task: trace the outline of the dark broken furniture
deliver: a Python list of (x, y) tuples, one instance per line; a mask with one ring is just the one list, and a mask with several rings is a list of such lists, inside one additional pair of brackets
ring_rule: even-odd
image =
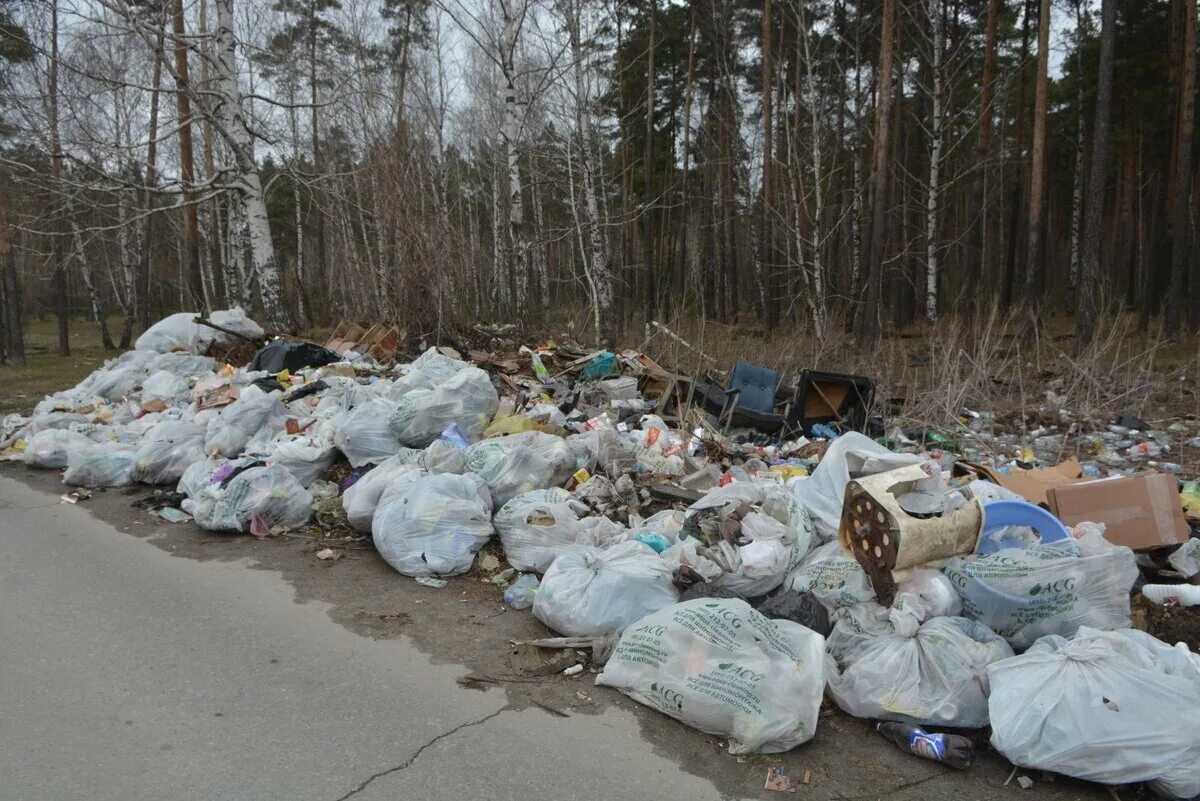
[(825, 424), (842, 431), (865, 431), (874, 394), (874, 382), (867, 377), (811, 370), (806, 370), (801, 373), (788, 422), (789, 430), (811, 436), (811, 427), (816, 424)]
[(779, 375), (776, 370), (740, 361), (735, 364), (730, 376), (729, 387), (724, 392), (724, 400), (718, 418), (718, 426), (751, 427), (766, 433), (774, 433), (780, 430), (789, 416), (791, 405), (790, 397), (782, 405), (782, 412), (778, 412), (777, 393), (779, 389)]

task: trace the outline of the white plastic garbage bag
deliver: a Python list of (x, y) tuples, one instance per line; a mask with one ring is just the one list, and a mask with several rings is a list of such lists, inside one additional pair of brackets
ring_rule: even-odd
[(596, 684), (616, 688), (633, 699), (701, 731), (727, 739), (730, 754), (784, 752), (814, 737), (825, 685), (823, 637), (807, 628), (787, 620), (769, 620), (740, 599), (701, 598), (669, 606), (628, 625)]
[(417, 464), (396, 457), (392, 457), (381, 462), (346, 489), (342, 496), (343, 507), (350, 525), (357, 531), (366, 532), (371, 531), (372, 520), (380, 498), (393, 479), (401, 474), (420, 469)]
[(457, 575), (470, 569), (475, 555), (491, 536), (493, 531), (491, 521), (492, 504), (486, 485), (475, 475), (427, 474), (423, 471), (413, 471), (394, 478), (384, 492), (376, 508), (371, 527), (375, 547), (383, 558), (399, 572), (410, 576)]
[(111, 487), (124, 486), (132, 483), (135, 464), (135, 454), (132, 446), (109, 442), (103, 442), (70, 449), (67, 458), (67, 468), (63, 476), (63, 483), (74, 486), (95, 487)]
[(160, 370), (150, 375), (142, 384), (141, 401), (143, 405), (156, 400), (174, 405), (186, 400), (191, 390), (191, 385), (186, 378), (166, 370)]
[(1004, 639), (980, 623), (960, 617), (933, 617), (915, 630), (900, 630), (871, 639), (851, 654), (849, 663), (841, 663), (831, 655), (827, 664), (829, 693), (843, 710), (857, 717), (898, 721), (921, 725), (976, 728), (986, 725), (988, 720), (988, 695), (987, 666), (1014, 654)]
[(417, 448), (424, 448), (438, 438), (447, 426), (453, 423), (457, 424), (468, 441), (477, 440), (496, 412), (499, 404), (498, 395), (487, 373), (477, 368), (469, 367), (459, 371), (432, 389), (414, 389), (404, 395), (398, 402), (388, 421), (392, 431), (401, 444)]
[(419, 462), (422, 468), (432, 473), (449, 473), (460, 474), (466, 471), (466, 451), (444, 439), (438, 438), (422, 451)]
[(796, 499), (807, 509), (812, 518), (817, 533), (823, 541), (837, 539), (846, 485), (852, 477), (870, 475), (925, 461), (920, 455), (895, 453), (858, 432), (848, 432), (833, 440), (817, 467), (809, 478), (797, 481), (789, 486)]
[(191, 464), (205, 460), (204, 448), (205, 428), (192, 422), (167, 420), (153, 426), (139, 442), (135, 452), (134, 480), (149, 484), (172, 484), (178, 482)]
[(1083, 626), (1071, 640), (1052, 635), (1042, 638), (1023, 654), (991, 665), (988, 671), (991, 690), (989, 702), (993, 746), (1014, 764), (1108, 784), (1150, 781), (1153, 790), (1169, 798), (1190, 798), (1200, 793), (1200, 659), (1181, 645), (1170, 646), (1139, 630), (1098, 631)]
[(846, 552), (839, 541), (836, 539), (818, 547), (808, 554), (801, 564), (789, 573), (784, 586), (797, 592), (811, 592), (830, 613), (842, 608), (876, 600), (875, 592), (866, 573), (856, 559)]
[(379, 463), (400, 451), (401, 445), (387, 423), (395, 408), (395, 403), (379, 397), (359, 405), (347, 412), (338, 423), (334, 439), (335, 444), (353, 467)]
[(270, 437), (274, 431), (281, 430), (289, 412), (282, 403), (278, 392), (268, 394), (253, 385), (243, 389), (238, 400), (223, 408), (218, 415), (208, 423), (204, 445), (206, 453), (235, 457), (242, 453), (252, 437), (265, 432)]
[(466, 452), (466, 467), (481, 477), (488, 485), (495, 502), (502, 505), (521, 493), (561, 484), (567, 480), (575, 470), (575, 457), (563, 438), (537, 431), (528, 431), (509, 436), (486, 439), (471, 446)]
[(563, 550), (546, 571), (533, 605), (533, 614), (553, 630), (567, 636), (593, 636), (621, 630), (641, 617), (675, 603), (678, 595), (672, 583), (672, 568), (649, 547), (639, 542), (628, 541), (605, 548), (580, 547)]
[(288, 469), (301, 485), (307, 488), (320, 478), (332, 465), (337, 455), (337, 451), (328, 440), (305, 434), (289, 435), (285, 433), (279, 436), (274, 440), (267, 456), (267, 463), (281, 465)]
[(1101, 535), (1093, 533), (1079, 539), (1040, 544), (1026, 549), (1005, 549), (986, 556), (952, 558), (942, 569), (962, 599), (964, 616), (981, 621), (1020, 650), (1047, 634), (1072, 635), (1081, 625), (1104, 630), (1130, 626), (1130, 591), (1139, 574), (1132, 550), (1106, 542)]
[(151, 374), (161, 371), (165, 371), (184, 378), (207, 374), (218, 368), (215, 360), (209, 357), (181, 352), (159, 353), (145, 366)]
[(249, 467), (225, 482), (208, 485), (191, 498), (191, 511), (198, 525), (208, 530), (249, 531), (255, 514), (270, 530), (299, 528), (311, 519), (313, 497), (282, 465)]
[(61, 469), (67, 466), (69, 453), (75, 449), (86, 448), (93, 444), (92, 440), (84, 434), (68, 429), (47, 429), (33, 434), (26, 441), (23, 457), (26, 464), (43, 469)]
[[(139, 351), (155, 351), (163, 353), (179, 350), (201, 355), (212, 343), (230, 341), (232, 337), (216, 329), (193, 322), (197, 315), (193, 312), (182, 312), (168, 316), (154, 324), (139, 336), (135, 343), (135, 349)], [(262, 328), (247, 317), (241, 308), (213, 311), (209, 318), (213, 323), (252, 339), (262, 338), (265, 334)]]
[(585, 532), (579, 518), (588, 512), (586, 504), (573, 499), (572, 494), (561, 488), (527, 491), (509, 500), (496, 514), (494, 524), (503, 544), (507, 562), (520, 571), (544, 573), (557, 556), (566, 548), (578, 545)]
[(182, 502), (185, 511), (189, 511), (190, 499), (197, 496), (200, 492), (210, 487), (214, 482), (214, 474), (230, 461), (220, 457), (216, 458), (206, 458), (192, 464), (184, 470), (176, 487), (176, 491), (189, 497)]
[(431, 347), (410, 364), (402, 368), (403, 374), (394, 381), (388, 389), (388, 399), (394, 402), (399, 400), (410, 391), (417, 389), (432, 389), (461, 371), (470, 367), (468, 363), (445, 355)]

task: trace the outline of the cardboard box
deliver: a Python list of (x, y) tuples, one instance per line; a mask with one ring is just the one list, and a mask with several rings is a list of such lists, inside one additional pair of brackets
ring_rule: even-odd
[(956, 462), (952, 468), (952, 476), (963, 476), (969, 473), (975, 473), (981, 478), (997, 484), (1019, 495), (1031, 503), (1044, 506), (1048, 504), (1047, 494), (1049, 490), (1085, 481), (1082, 477), (1082, 468), (1077, 460), (1073, 457), (1053, 467), (1028, 470), (1013, 469), (1008, 472), (1001, 472), (993, 468), (964, 461)]
[(1047, 493), (1050, 510), (1069, 526), (1086, 521), (1102, 523), (1106, 526), (1105, 537), (1111, 542), (1142, 551), (1183, 543), (1189, 539), (1189, 531), (1182, 509), (1176, 479), (1169, 474), (1146, 472), (1131, 476), (1094, 480), (1050, 489)]

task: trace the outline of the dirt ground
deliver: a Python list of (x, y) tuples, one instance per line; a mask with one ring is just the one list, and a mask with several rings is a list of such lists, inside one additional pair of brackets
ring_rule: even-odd
[[(320, 603), (332, 620), (361, 635), (374, 638), (407, 638), (436, 664), (464, 665), (472, 672), (459, 683), (469, 691), (502, 691), (516, 708), (537, 707), (554, 716), (597, 715), (609, 705), (635, 710), (647, 748), (676, 760), (684, 770), (710, 781), (728, 798), (775, 796), (763, 788), (768, 765), (786, 765), (789, 776), (810, 778), (797, 794), (840, 801), (864, 801), (875, 798), (902, 799), (996, 799), (1018, 793), (1058, 800), (1112, 798), (1104, 787), (1029, 771), (1035, 786), (1026, 792), (1013, 781), (1006, 785), (1012, 766), (989, 748), (985, 732), (970, 733), (981, 753), (971, 770), (958, 772), (898, 751), (873, 732), (869, 722), (848, 717), (827, 701), (814, 740), (783, 755), (736, 757), (727, 754), (719, 738), (705, 735), (635, 703), (611, 689), (594, 686), (591, 669), (576, 677), (527, 675), (510, 664), (512, 641), (550, 636), (548, 630), (527, 611), (513, 611), (503, 603), (499, 589), (479, 575), (454, 578), (443, 589), (428, 588), (394, 572), (365, 541), (342, 541), (342, 559), (319, 561), (314, 553), (331, 543), (297, 535), (265, 538), (207, 532), (190, 523), (171, 524), (130, 504), (153, 493), (153, 488), (139, 486), (98, 492), (81, 504), (98, 518), (175, 556), (199, 560), (244, 561), (255, 569), (276, 571), (294, 587), (296, 604)], [(49, 492), (62, 493), (59, 473), (0, 463), (3, 474)], [(1118, 788), (1123, 799), (1146, 793), (1138, 788)]]

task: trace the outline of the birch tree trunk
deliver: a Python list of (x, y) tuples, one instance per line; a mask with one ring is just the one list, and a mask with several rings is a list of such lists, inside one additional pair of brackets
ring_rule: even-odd
[(943, 144), (943, 77), (942, 66), (944, 39), (941, 0), (928, 0), (927, 9), (931, 31), (932, 49), (931, 67), (933, 84), (932, 111), (929, 153), (929, 170), (926, 209), (926, 253), (925, 316), (931, 325), (938, 320), (939, 247), (938, 224), (940, 194), (940, 174)]
[(233, 24), (232, 0), (215, 0), (217, 11), (216, 44), (219, 73), (216, 78), (217, 94), (215, 113), (238, 171), (237, 182), (245, 208), (246, 227), (253, 274), (258, 285), (263, 307), (263, 320), (268, 330), (275, 334), (293, 330), (292, 318), (284, 302), (279, 271), (271, 235), (265, 198), (257, 165), (254, 159), (252, 138), (243, 116), (240, 92), (237, 81)]
[(500, 62), (505, 84), (503, 89), (504, 115), (501, 134), (507, 166), (508, 201), (508, 219), (507, 276), (514, 288), (514, 310), (518, 318), (524, 314), (528, 298), (528, 244), (524, 222), (523, 196), (519, 162), (522, 127), (521, 112), (516, 81), (515, 59), (521, 24), (527, 10), (523, 3), (518, 7), (513, 5), (514, 0), (499, 0), (503, 24)]
[(800, 11), (800, 38), (803, 46), (806, 65), (806, 79), (808, 92), (813, 100), (809, 102), (811, 133), (811, 167), (813, 175), (812, 254), (811, 280), (806, 284), (812, 295), (810, 305), (815, 335), (818, 341), (823, 341), (827, 330), (827, 311), (825, 299), (826, 271), (822, 260), (824, 207), (823, 180), (821, 157), (821, 114), (815, 99), (818, 95), (808, 27), (801, 4)]
[(104, 349), (111, 350), (115, 348), (108, 329), (105, 314), (94, 278), (90, 263), (86, 257), (81, 230), (77, 222), (73, 219), (71, 223), (73, 250), (73, 257), (79, 267), (80, 274), (89, 300), (89, 315), (96, 326)]

